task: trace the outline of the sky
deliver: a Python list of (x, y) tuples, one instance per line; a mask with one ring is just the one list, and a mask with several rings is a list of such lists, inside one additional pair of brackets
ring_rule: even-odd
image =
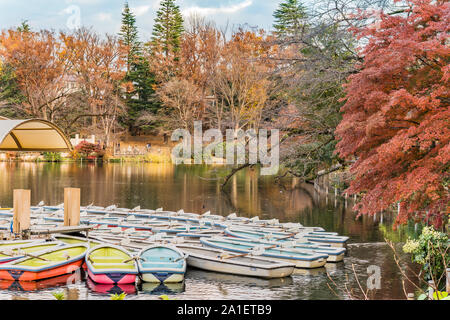
[[(69, 30), (81, 26), (92, 27), (97, 31), (102, 33), (117, 34), (120, 28), (121, 20), (121, 13), (126, 0), (0, 0), (0, 29), (5, 29), (17, 26), (26, 19), (33, 29)], [(215, 22), (218, 27), (222, 28), (228, 25), (231, 28), (246, 24), (251, 27), (256, 27), (270, 30), (273, 23), (272, 14), (282, 0), (176, 0), (185, 17), (195, 12)], [(156, 12), (159, 7), (160, 0), (128, 0), (129, 5), (136, 16), (141, 40), (144, 41), (150, 38)]]

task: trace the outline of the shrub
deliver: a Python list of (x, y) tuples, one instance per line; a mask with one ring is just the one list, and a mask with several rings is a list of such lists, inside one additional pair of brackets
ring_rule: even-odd
[(83, 141), (75, 147), (75, 149), (73, 153), (73, 156), (75, 156), (83, 158), (90, 160), (94, 160), (98, 158), (102, 158), (104, 156), (104, 152), (100, 147), (99, 145), (90, 143), (85, 141)]
[(425, 273), (424, 277), (426, 281), (433, 280), (437, 283), (437, 280), (441, 279), (446, 270), (444, 269), (449, 265), (450, 259), (448, 252), (449, 248), (449, 240), (447, 234), (436, 231), (433, 227), (425, 227), (417, 240), (409, 239), (403, 247), (403, 252), (412, 254), (412, 261), (422, 265), (422, 268)]

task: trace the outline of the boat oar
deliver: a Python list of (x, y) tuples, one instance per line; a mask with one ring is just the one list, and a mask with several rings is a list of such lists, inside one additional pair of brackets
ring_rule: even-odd
[(38, 257), (40, 256), (35, 256), (28, 253), (23, 253), (23, 255), (36, 259), (42, 260), (47, 262), (51, 260), (49, 260), (44, 258)]
[[(228, 256), (221, 259), (231, 259), (239, 257), (244, 257), (250, 255), (254, 253), (253, 249), (252, 251), (249, 252), (244, 254), (238, 255)], [(264, 247), (264, 251), (269, 249), (273, 249), (278, 247), (278, 245), (274, 245), (269, 247)]]
[(36, 256), (35, 256), (31, 254), (22, 252), (18, 252), (17, 255), (12, 254), (8, 253), (2, 251), (1, 253), (0, 251), (0, 254), (11, 257), (22, 256), (20, 255), (27, 256), (32, 258), (39, 259), (45, 261), (49, 261), (49, 260)]
[(298, 233), (294, 233), (288, 236), (276, 239), (276, 241), (279, 241), (288, 239), (293, 237)]
[(0, 254), (5, 256), (14, 257), (15, 257), (15, 255), (10, 253), (5, 253), (7, 252), (0, 251)]
[(122, 263), (126, 263), (125, 264), (130, 262), (134, 260), (136, 261), (139, 260), (145, 261), (145, 260), (139, 257), (134, 257), (128, 260), (123, 261)]
[(174, 263), (175, 263), (182, 260), (186, 260), (187, 258), (187, 256), (183, 256), (179, 258), (175, 260), (174, 259)]

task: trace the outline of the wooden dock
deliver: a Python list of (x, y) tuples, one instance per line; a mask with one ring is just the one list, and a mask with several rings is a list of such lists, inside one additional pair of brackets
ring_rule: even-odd
[(41, 235), (60, 234), (66, 234), (82, 232), (88, 232), (95, 228), (93, 227), (95, 226), (64, 226), (60, 227), (45, 229), (32, 229), (29, 231), (31, 235)]

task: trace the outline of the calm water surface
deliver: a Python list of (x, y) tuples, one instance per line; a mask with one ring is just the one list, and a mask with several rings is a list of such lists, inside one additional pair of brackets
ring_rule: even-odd
[[(75, 280), (69, 276), (36, 283), (0, 282), (0, 299), (54, 299), (51, 293), (64, 292), (67, 299), (108, 299), (112, 293), (127, 292), (127, 299), (156, 299), (163, 294), (178, 299), (266, 299), (348, 299), (345, 288), (353, 289), (356, 294), (360, 293), (353, 269), (364, 289), (369, 275), (366, 269), (370, 266), (377, 266), (381, 272), (381, 289), (370, 291), (376, 299), (404, 299), (400, 273), (393, 259), (392, 251), (384, 242), (385, 237), (395, 242), (399, 252), (403, 241), (409, 236), (414, 236), (421, 229), (412, 225), (392, 231), (393, 216), (387, 214), (370, 217), (357, 217), (352, 210), (353, 201), (316, 192), (312, 185), (299, 183), (295, 179), (285, 180), (282, 185), (275, 183), (273, 177), (259, 177), (258, 170), (245, 170), (232, 178), (226, 192), (221, 191), (218, 178), (223, 177), (226, 171), (219, 167), (195, 166), (178, 166), (158, 164), (106, 164), (102, 165), (65, 163), (61, 164), (37, 163), (0, 163), (0, 206), (12, 207), (13, 189), (23, 188), (32, 190), (32, 205), (42, 200), (47, 204), (55, 205), (63, 202), (65, 186), (81, 188), (82, 205), (93, 204), (103, 206), (114, 205), (131, 208), (139, 205), (143, 208), (154, 209), (161, 207), (167, 210), (201, 213), (208, 211), (223, 215), (234, 212), (247, 217), (259, 216), (265, 219), (276, 218), (283, 222), (299, 222), (306, 226), (318, 226), (350, 237), (347, 256), (344, 262), (336, 264), (327, 264), (325, 268), (309, 271), (300, 271), (289, 279), (264, 280), (192, 270), (187, 271), (185, 283), (177, 285), (159, 285), (147, 284), (124, 287), (95, 285), (89, 279)], [(413, 292), (413, 288), (406, 286), (407, 292)], [(334, 283), (328, 278), (327, 271)]]

